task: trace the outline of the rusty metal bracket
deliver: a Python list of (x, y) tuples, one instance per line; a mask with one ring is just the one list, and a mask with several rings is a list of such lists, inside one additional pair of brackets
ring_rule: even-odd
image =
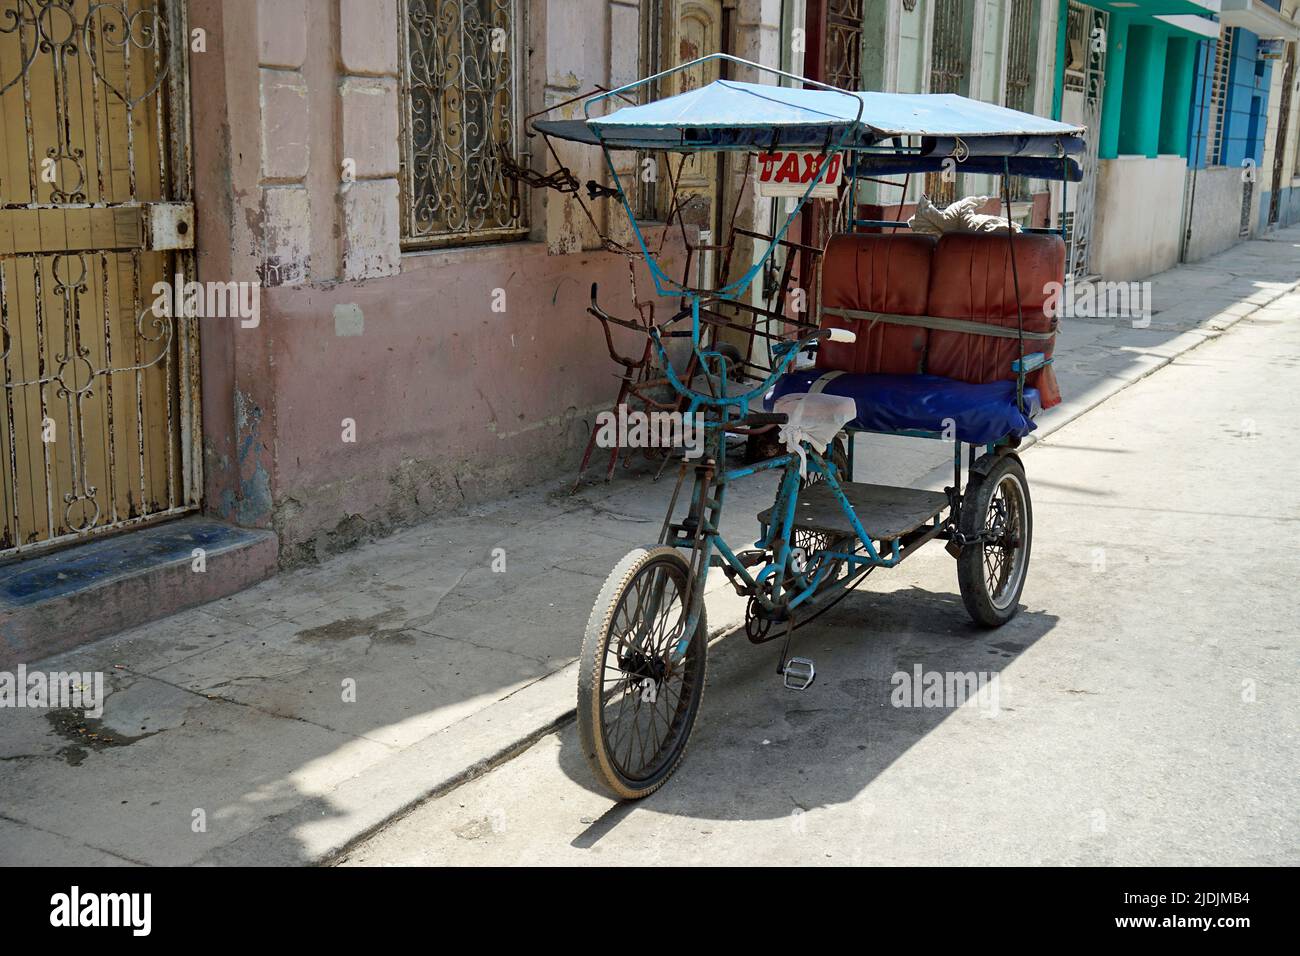
[(157, 202), (144, 205), (142, 223), (145, 248), (152, 251), (171, 251), (195, 248), (195, 209), (193, 203), (175, 202)]

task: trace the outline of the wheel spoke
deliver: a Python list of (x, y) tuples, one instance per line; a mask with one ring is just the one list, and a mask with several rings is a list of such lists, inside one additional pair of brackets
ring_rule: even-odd
[(1005, 473), (991, 496), (985, 518), (985, 540), (982, 545), (985, 593), (995, 606), (1005, 606), (1019, 588), (1023, 559), (1022, 554), (1024, 546), (1022, 529), (1025, 500), (1021, 487), (1013, 475)]
[(684, 600), (687, 570), (666, 560), (644, 566), (628, 583), (611, 617), (598, 679), (605, 703), (599, 708), (601, 735), (607, 756), (621, 777), (637, 781), (651, 776), (675, 755), (689, 729), (689, 713), (695, 690), (693, 674), (698, 665), (696, 647), (690, 647), (682, 658), (674, 660), (673, 652), (681, 638), (689, 612)]

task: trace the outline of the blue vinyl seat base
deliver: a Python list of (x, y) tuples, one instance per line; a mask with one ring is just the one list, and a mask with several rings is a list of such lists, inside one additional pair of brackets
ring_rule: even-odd
[[(933, 375), (892, 375), (846, 373), (832, 378), (820, 391), (854, 399), (859, 417), (848, 428), (888, 433), (912, 431), (943, 432), (954, 427), (956, 440), (972, 444), (988, 444), (1007, 437), (1024, 437), (1036, 428), (1033, 419), (1042, 408), (1037, 389), (1024, 389), (1025, 412), (1017, 406), (1015, 381), (1001, 381), (973, 384)], [(776, 400), (788, 394), (806, 393), (829, 369), (811, 369), (783, 375), (764, 397), (764, 407), (770, 411)]]

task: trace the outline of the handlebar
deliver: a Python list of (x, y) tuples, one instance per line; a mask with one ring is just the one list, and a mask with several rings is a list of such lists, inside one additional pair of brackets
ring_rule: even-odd
[(646, 332), (646, 327), (640, 324), (617, 318), (609, 314), (598, 305), (597, 299), (598, 283), (591, 283), (589, 313), (604, 322), (612, 323), (635, 331)]

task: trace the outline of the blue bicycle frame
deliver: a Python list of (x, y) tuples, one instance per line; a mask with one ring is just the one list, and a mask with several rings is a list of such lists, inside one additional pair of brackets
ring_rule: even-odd
[[(746, 395), (729, 398), (706, 395), (692, 389), (673, 372), (658, 328), (651, 330), (652, 340), (675, 391), (690, 400), (690, 414), (697, 414), (701, 405), (722, 417), (714, 421), (705, 421), (706, 449), (703, 463), (698, 466), (686, 520), (672, 524), (671, 514), (659, 543), (692, 549), (689, 611), (674, 656), (683, 657), (698, 626), (708, 569), (714, 565), (714, 550), (721, 563), (740, 580), (765, 614), (781, 618), (819, 592), (838, 561), (847, 564), (848, 573), (837, 589), (851, 588), (859, 577), (876, 567), (892, 567), (901, 560), (900, 544), (893, 539), (889, 555), (881, 555), (859, 520), (842, 487), (837, 467), (808, 443), (803, 443), (808, 470), (825, 481), (852, 527), (858, 543), (846, 551), (817, 550), (807, 556), (803, 567), (793, 567), (795, 512), (802, 481), (797, 453), (786, 453), (753, 465), (732, 469), (725, 469), (725, 434), (745, 420), (726, 417), (726, 409), (767, 390), (783, 374), (801, 348), (825, 334), (821, 332), (777, 346), (778, 360), (764, 383)], [(771, 556), (755, 575), (722, 535), (719, 527), (727, 488), (731, 482), (777, 468), (783, 471), (772, 513), (773, 521), (754, 545)], [(712, 351), (701, 353), (716, 358), (721, 393), (725, 396), (729, 380), (726, 357)]]

